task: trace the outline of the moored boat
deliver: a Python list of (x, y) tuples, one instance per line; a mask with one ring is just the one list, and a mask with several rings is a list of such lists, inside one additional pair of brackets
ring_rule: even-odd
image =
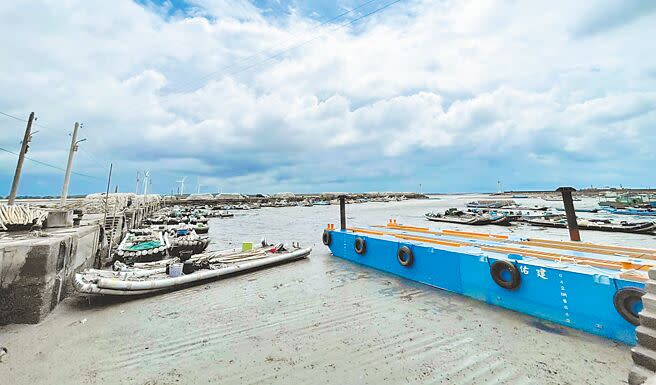
[(621, 215), (647, 216), (656, 216), (656, 209), (646, 208), (633, 208), (617, 209), (606, 207), (601, 209), (601, 210), (612, 214)]
[(333, 255), (360, 264), (496, 305), (629, 344), (636, 344), (635, 326), (640, 323), (639, 317), (648, 269), (656, 267), (656, 250), (575, 242), (566, 242), (447, 230), (433, 231), (428, 228), (400, 225), (391, 220), (388, 225), (339, 229), (330, 224), (323, 234), (323, 243), (329, 247)]
[(509, 200), (479, 200), (477, 201), (470, 202), (466, 204), (466, 208), (485, 208), (489, 209), (506, 207), (510, 207), (517, 206), (516, 202)]
[(210, 240), (206, 235), (202, 237), (197, 234), (193, 227), (184, 226), (170, 228), (168, 231), (168, 237), (170, 244), (169, 256), (180, 257), (181, 254), (188, 253), (188, 255), (192, 255), (199, 254), (205, 250), (209, 244)]
[(131, 229), (125, 236), (119, 245), (114, 255), (114, 259), (130, 264), (137, 262), (145, 262), (161, 260), (167, 256), (170, 245), (167, 234), (163, 232), (150, 229)]
[(209, 231), (209, 226), (206, 224), (201, 223), (197, 223), (193, 228), (196, 233), (199, 234), (207, 234)]
[(491, 224), (492, 220), (490, 216), (467, 213), (454, 208), (450, 208), (443, 213), (429, 213), (425, 214), (425, 218), (431, 221), (438, 222), (451, 223), (469, 225), (484, 225)]
[(136, 296), (180, 289), (193, 284), (209, 281), (237, 274), (299, 260), (307, 257), (311, 253), (312, 248), (301, 248), (296, 243), (287, 249), (282, 243), (274, 246), (264, 244), (250, 250), (234, 249), (198, 254), (191, 257), (183, 263), (177, 258), (148, 263), (138, 263), (133, 266), (128, 266), (119, 262), (114, 264), (115, 271), (91, 269), (75, 274), (74, 284), (76, 289), (82, 295)]
[[(648, 221), (644, 222), (635, 222), (631, 223), (626, 221), (616, 222), (606, 219), (588, 219), (578, 218), (577, 221), (578, 228), (581, 230), (587, 230), (611, 232), (618, 232), (640, 234), (652, 234), (656, 229), (656, 224)], [(567, 228), (567, 220), (563, 215), (558, 217), (542, 218), (532, 218), (523, 220), (523, 222), (533, 226), (557, 228)]]

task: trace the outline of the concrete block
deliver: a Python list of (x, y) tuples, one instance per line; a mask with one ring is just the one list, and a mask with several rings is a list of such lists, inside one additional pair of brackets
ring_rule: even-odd
[(56, 211), (52, 211), (48, 212), (47, 221), (47, 228), (52, 228), (73, 227), (73, 210), (58, 210)]
[(75, 228), (46, 230), (48, 236), (35, 238), (30, 236), (0, 243), (0, 305), (0, 324), (23, 323), (38, 323), (50, 313), (72, 288), (72, 278), (75, 272), (93, 266), (100, 238), (100, 226), (92, 225)]
[(636, 328), (636, 333), (638, 344), (644, 347), (649, 349), (656, 350), (656, 330), (641, 325)]
[(642, 298), (643, 308), (644, 309), (648, 311), (656, 312), (656, 294), (655, 294), (651, 292), (647, 292)]
[(648, 275), (651, 280), (656, 280), (656, 268), (653, 268), (649, 270)]
[(653, 377), (655, 373), (645, 368), (638, 365), (634, 365), (629, 373), (628, 380), (629, 385), (643, 385), (649, 379)]
[(640, 324), (644, 326), (652, 329), (656, 329), (656, 312), (649, 310), (643, 309), (639, 314), (640, 320)]
[(655, 351), (639, 345), (632, 347), (631, 351), (633, 360), (635, 364), (643, 367), (652, 371), (656, 371), (656, 351)]

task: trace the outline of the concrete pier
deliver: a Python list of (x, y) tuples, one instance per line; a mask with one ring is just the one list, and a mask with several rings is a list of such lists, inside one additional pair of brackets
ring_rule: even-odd
[(49, 229), (38, 233), (31, 233), (5, 234), (0, 240), (0, 324), (21, 323), (37, 323), (47, 316), (67, 294), (72, 287), (70, 283), (74, 273), (92, 266), (99, 249), (101, 232), (100, 225), (88, 225), (83, 227), (73, 228)]
[[(75, 272), (111, 261), (107, 248), (110, 244), (116, 247), (127, 230), (141, 225), (141, 221), (160, 206), (159, 196), (139, 196), (132, 194), (111, 194), (106, 202), (103, 194), (92, 194), (83, 199), (73, 201), (64, 210), (51, 200), (47, 201), (40, 201), (39, 205), (49, 212), (46, 229), (40, 231), (0, 232), (0, 325), (15, 323), (40, 323), (72, 289), (72, 282)], [(74, 227), (73, 214), (76, 210), (79, 221), (80, 227)], [(108, 214), (104, 213), (106, 207)]]

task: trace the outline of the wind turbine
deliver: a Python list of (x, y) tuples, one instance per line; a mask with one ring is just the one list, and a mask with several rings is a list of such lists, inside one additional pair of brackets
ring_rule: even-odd
[(186, 179), (186, 176), (181, 179), (181, 180), (175, 182), (180, 184), (180, 195), (184, 195), (184, 183)]
[(144, 172), (144, 177), (143, 181), (144, 189), (144, 195), (147, 195), (147, 191), (149, 183), (151, 183), (150, 176), (150, 171), (148, 170)]

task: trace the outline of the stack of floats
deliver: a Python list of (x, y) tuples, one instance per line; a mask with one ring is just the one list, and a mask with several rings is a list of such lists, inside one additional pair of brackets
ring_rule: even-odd
[(34, 225), (39, 225), (47, 218), (47, 212), (39, 209), (32, 208), (28, 205), (14, 205), (0, 204), (0, 230), (5, 231), (28, 230)]
[[(306, 257), (311, 253), (311, 248), (301, 248), (295, 243), (290, 250), (285, 249), (282, 244), (274, 246), (264, 244), (251, 250), (234, 249), (195, 255), (181, 263), (181, 259), (175, 258), (148, 263), (135, 263), (133, 267), (118, 262), (114, 264), (115, 271), (90, 269), (75, 275), (75, 287), (81, 294), (120, 296), (131, 296), (149, 294), (158, 292), (178, 289), (191, 284), (220, 278), (225, 276), (298, 260)], [(173, 274), (174, 267), (182, 267)]]
[(642, 307), (642, 297), (648, 270), (656, 265), (656, 250), (529, 238), (514, 238), (506, 236), (447, 230), (434, 231), (421, 227), (402, 226), (392, 220), (385, 226), (337, 230), (331, 225), (323, 232), (323, 241), (335, 256), (466, 296), (629, 344), (636, 344), (635, 326), (639, 324), (638, 314)]

